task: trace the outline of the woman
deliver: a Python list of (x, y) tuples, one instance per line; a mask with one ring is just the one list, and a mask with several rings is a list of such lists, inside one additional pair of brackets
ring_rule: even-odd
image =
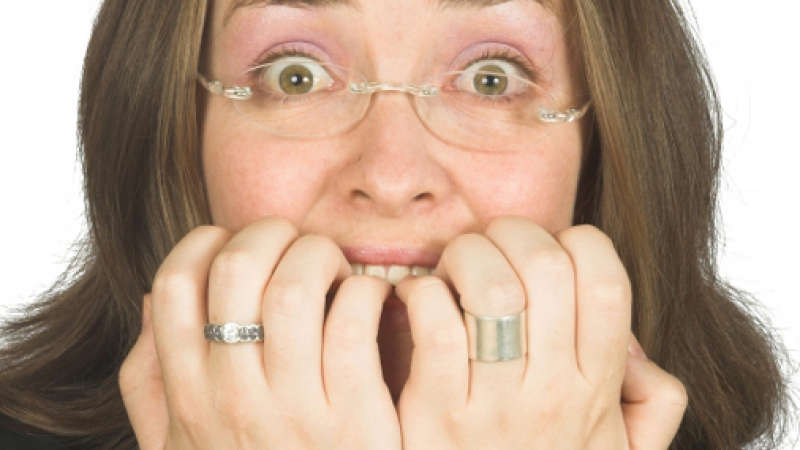
[[(679, 12), (669, 2), (504, 2), (391, 3), (301, 2), (267, 6), (259, 2), (140, 2), (105, 2), (88, 52), (80, 112), (91, 235), (77, 281), (51, 297), (32, 318), (8, 326), (14, 343), (4, 352), (2, 411), (11, 427), (70, 437), (75, 448), (162, 448), (236, 446), (396, 448), (546, 447), (597, 448), (736, 448), (774, 431), (784, 386), (767, 336), (734, 302), (738, 295), (716, 278), (712, 265), (713, 211), (719, 141), (714, 92)], [(517, 345), (503, 361), (478, 353), (479, 330), (498, 317), (515, 317)], [(262, 325), (263, 343), (222, 343), (225, 322)], [(553, 112), (567, 123), (520, 120), (508, 125), (509, 112)], [(348, 91), (359, 91), (316, 103), (306, 94)], [(357, 276), (399, 265), (400, 276)], [(427, 276), (402, 278), (413, 269)]]

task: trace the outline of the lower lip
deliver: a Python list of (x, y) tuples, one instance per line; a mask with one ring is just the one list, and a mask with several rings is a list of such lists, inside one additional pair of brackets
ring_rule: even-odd
[(393, 291), (384, 303), (380, 323), (380, 327), (382, 330), (393, 331), (410, 331), (410, 325), (406, 306)]

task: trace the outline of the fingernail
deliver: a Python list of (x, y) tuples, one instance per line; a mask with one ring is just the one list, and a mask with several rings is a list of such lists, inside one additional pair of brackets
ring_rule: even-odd
[(643, 360), (647, 360), (648, 359), (644, 351), (635, 336), (632, 333), (629, 340), (628, 351), (633, 356)]

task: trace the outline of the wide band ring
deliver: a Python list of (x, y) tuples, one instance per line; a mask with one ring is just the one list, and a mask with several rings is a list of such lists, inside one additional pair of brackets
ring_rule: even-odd
[(250, 324), (252, 325), (241, 325), (231, 322), (223, 325), (211, 324), (205, 325), (204, 330), (205, 339), (214, 342), (220, 342), (229, 344), (240, 343), (260, 342), (264, 340), (264, 329), (262, 325)]
[(465, 311), (464, 316), (468, 339), (469, 359), (485, 362), (493, 362), (508, 361), (524, 357), (527, 353), (525, 318), (526, 310), (514, 315), (496, 318), (490, 317), (477, 317)]

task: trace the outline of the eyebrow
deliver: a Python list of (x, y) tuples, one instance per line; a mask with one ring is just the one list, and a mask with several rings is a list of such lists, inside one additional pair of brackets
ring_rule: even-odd
[[(223, 24), (227, 24), (229, 20), (238, 9), (258, 5), (264, 6), (277, 5), (281, 5), (301, 8), (304, 7), (328, 7), (343, 6), (355, 9), (360, 9), (360, 5), (359, 0), (233, 0), (228, 10), (225, 15)], [(512, 0), (433, 0), (440, 8), (447, 9), (454, 9), (461, 8), (478, 9), (508, 2)], [(533, 0), (541, 4), (543, 0)]]

